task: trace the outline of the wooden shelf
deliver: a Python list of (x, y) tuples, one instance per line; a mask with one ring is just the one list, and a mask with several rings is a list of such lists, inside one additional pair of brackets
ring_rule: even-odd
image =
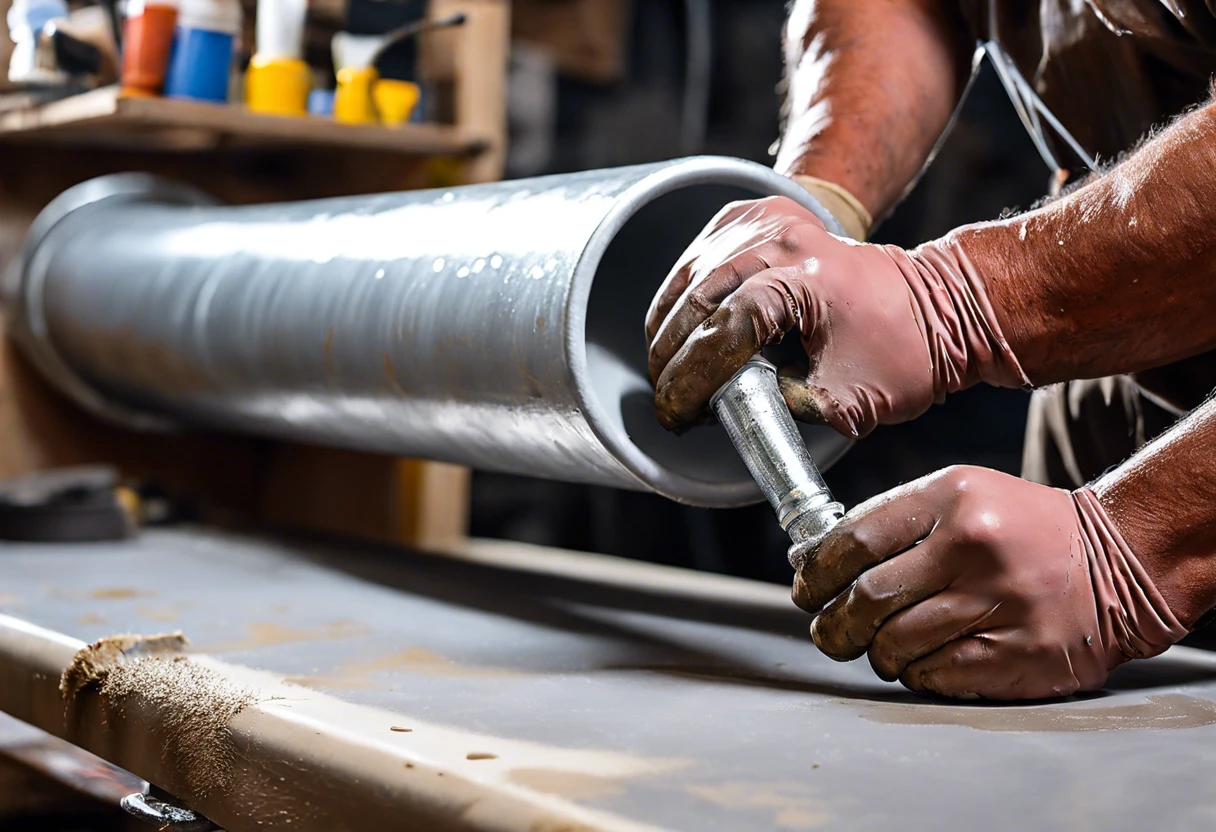
[(116, 87), (106, 87), (44, 104), (0, 110), (0, 141), (23, 141), (52, 142), (78, 146), (111, 147), (143, 151), (194, 151), (228, 147), (307, 147), (354, 148), (426, 156), (460, 156), (478, 153), (486, 144), (463, 136), (454, 126), (433, 124), (408, 124), (393, 128), (343, 124), (316, 117), (285, 118), (251, 113), (242, 107), (171, 99), (122, 97)]

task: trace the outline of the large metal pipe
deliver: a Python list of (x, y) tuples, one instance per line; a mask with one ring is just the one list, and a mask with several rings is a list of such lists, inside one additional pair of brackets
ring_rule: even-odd
[[(813, 199), (788, 180), (754, 163), (702, 156), (665, 163), (450, 189), (246, 207), (217, 206), (200, 194), (144, 175), (128, 174), (94, 180), (64, 193), (41, 214), (4, 286), (9, 325), (27, 354), (59, 388), (96, 413), (138, 427), (193, 426), (463, 463), (479, 468), (646, 490), (694, 505), (725, 506), (757, 501), (761, 493), (721, 428), (708, 426), (675, 437), (655, 420), (641, 324), (650, 299), (676, 258), (709, 218), (728, 201), (782, 193), (820, 211)], [(842, 454), (848, 442), (824, 428), (803, 428), (812, 454), (824, 466)]]

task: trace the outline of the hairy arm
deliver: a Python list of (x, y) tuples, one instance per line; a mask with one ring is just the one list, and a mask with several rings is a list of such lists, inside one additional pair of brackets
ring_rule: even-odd
[(1139, 371), (1167, 364), (1216, 347), (1216, 117), (1216, 104), (1211, 103), (1184, 117), (1107, 174), (1044, 208), (1003, 221), (963, 227), (936, 244), (959, 253), (959, 263), (982, 279), (1003, 333), (1029, 379), (1037, 384)]
[(1161, 437), (1149, 444), (1124, 464), (1101, 477), (1091, 488), (1137, 557), (1151, 575), (1167, 603), (1183, 624), (1191, 628), (1202, 615), (1216, 606), (1216, 505), (1213, 500), (1216, 466), (1216, 400), (1210, 400)]
[(776, 163), (778, 173), (814, 176), (837, 184), (852, 193), (875, 218), (888, 212), (914, 180), (946, 126), (966, 86), (974, 44), (953, 1), (947, 0), (794, 0), (785, 35), (787, 74), (787, 122)]

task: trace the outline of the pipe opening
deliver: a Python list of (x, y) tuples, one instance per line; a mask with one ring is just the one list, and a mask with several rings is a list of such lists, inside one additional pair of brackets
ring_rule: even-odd
[[(759, 500), (759, 492), (724, 430), (717, 425), (696, 427), (679, 437), (667, 431), (657, 422), (653, 402), (654, 393), (648, 377), (644, 322), (652, 297), (681, 254), (712, 217), (729, 202), (771, 195), (771, 191), (752, 190), (744, 186), (700, 183), (674, 187), (638, 208), (611, 239), (596, 268), (587, 307), (585, 330), (588, 385), (595, 400), (588, 417), (644, 483), (669, 496), (699, 494), (695, 502), (713, 505), (739, 504)], [(841, 437), (825, 428), (800, 426), (813, 456), (825, 467), (843, 452)]]

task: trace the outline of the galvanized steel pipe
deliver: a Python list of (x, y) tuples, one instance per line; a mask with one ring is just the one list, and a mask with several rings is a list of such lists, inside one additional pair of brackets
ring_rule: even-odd
[[(697, 428), (680, 437), (664, 431), (654, 418), (642, 326), (650, 298), (677, 257), (709, 218), (728, 201), (780, 193), (822, 210), (801, 188), (762, 166), (733, 159), (702, 157), (657, 164), (440, 190), (245, 207), (217, 206), (200, 194), (145, 175), (129, 174), (94, 180), (64, 193), (40, 215), (4, 285), (9, 327), (27, 354), (59, 388), (96, 413), (138, 427), (194, 426), (468, 464), (479, 468), (659, 492), (686, 503), (723, 507), (757, 501), (761, 494), (721, 427)], [(825, 466), (842, 454), (848, 442), (825, 428), (802, 428), (813, 457)]]

